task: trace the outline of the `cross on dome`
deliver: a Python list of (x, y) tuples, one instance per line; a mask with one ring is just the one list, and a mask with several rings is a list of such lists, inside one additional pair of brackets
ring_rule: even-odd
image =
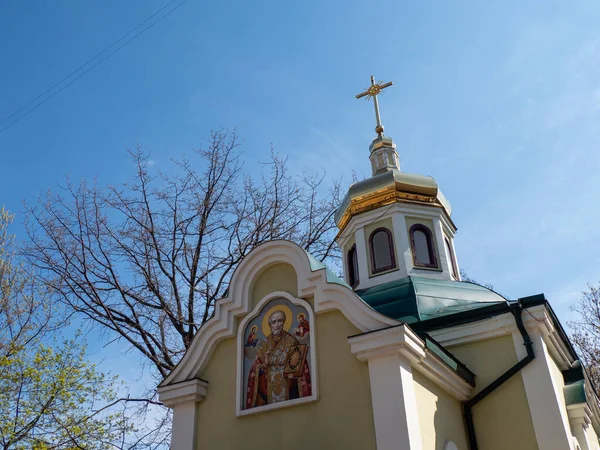
[(375, 130), (379, 136), (383, 136), (384, 128), (381, 123), (378, 100), (378, 96), (382, 90), (388, 87), (393, 85), (393, 82), (384, 83), (380, 81), (376, 83), (374, 76), (371, 76), (371, 85), (363, 92), (355, 96), (359, 99), (366, 96), (367, 100), (374, 99), (374, 104), (376, 119), (376, 126)]

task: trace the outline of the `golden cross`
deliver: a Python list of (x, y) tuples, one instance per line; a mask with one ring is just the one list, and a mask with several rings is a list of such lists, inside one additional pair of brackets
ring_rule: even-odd
[(371, 76), (371, 85), (363, 92), (355, 96), (358, 99), (367, 96), (367, 100), (374, 99), (374, 105), (376, 117), (376, 122), (377, 124), (375, 130), (380, 136), (383, 135), (384, 129), (383, 125), (381, 123), (378, 100), (378, 96), (384, 88), (394, 85), (391, 81), (384, 84), (380, 81), (376, 84), (374, 76)]

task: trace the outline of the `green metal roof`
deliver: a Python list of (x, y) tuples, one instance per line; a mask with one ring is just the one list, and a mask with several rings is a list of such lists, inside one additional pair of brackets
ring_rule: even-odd
[(428, 278), (411, 276), (355, 292), (372, 308), (384, 315), (409, 324), (479, 308), (495, 304), (507, 302), (504, 298), (492, 290), (476, 284), (464, 282), (440, 280)]
[(346, 282), (337, 276), (322, 262), (315, 258), (312, 254), (305, 250), (309, 260), (310, 266), (311, 271), (314, 272), (321, 269), (326, 269), (326, 279), (328, 283), (337, 284), (351, 288)]
[(585, 403), (587, 399), (585, 391), (585, 375), (583, 367), (580, 361), (578, 360), (574, 362), (571, 368), (562, 372), (564, 383), (563, 391), (565, 399), (567, 405)]

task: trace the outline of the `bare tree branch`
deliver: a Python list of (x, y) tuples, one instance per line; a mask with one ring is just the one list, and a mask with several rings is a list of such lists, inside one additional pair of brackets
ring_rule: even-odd
[(263, 164), (264, 172), (258, 179), (245, 172), (239, 155), (239, 139), (235, 133), (217, 131), (212, 133), (208, 147), (194, 152), (194, 160), (183, 159), (175, 161), (175, 173), (160, 173), (150, 168), (148, 155), (139, 147), (129, 153), (134, 166), (133, 182), (104, 187), (82, 181), (77, 185), (69, 182), (60, 193), (49, 193), (28, 209), (30, 218), (27, 228), (31, 242), (23, 252), (28, 261), (41, 275), (41, 280), (52, 293), (72, 310), (127, 342), (150, 361), (160, 377), (165, 377), (175, 366), (200, 328), (212, 315), (215, 302), (225, 294), (232, 274), (243, 257), (263, 242), (275, 239), (290, 239), (321, 260), (335, 260), (340, 256), (332, 241), (336, 230), (332, 215), (341, 198), (338, 180), (325, 192), (325, 174), (294, 176), (290, 173), (287, 161), (272, 150), (270, 160)]

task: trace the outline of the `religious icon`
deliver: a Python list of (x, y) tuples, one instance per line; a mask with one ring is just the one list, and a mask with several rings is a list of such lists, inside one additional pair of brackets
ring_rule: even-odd
[(300, 337), (304, 337), (304, 335), (310, 331), (310, 326), (303, 313), (299, 313), (297, 317), (299, 325), (298, 326), (295, 330), (295, 334)]
[(248, 336), (245, 346), (248, 347), (253, 346), (251, 347), (256, 347), (257, 341), (258, 343), (258, 339), (256, 336), (257, 330), (258, 332), (258, 326), (254, 324), (251, 328), (250, 334)]
[[(265, 305), (257, 317), (250, 321), (244, 331), (244, 359), (245, 409), (257, 407), (311, 396), (312, 392), (310, 365), (310, 326), (307, 319), (308, 313), (304, 307), (293, 304), (285, 299), (275, 299)], [(292, 329), (296, 336), (291, 335)]]

